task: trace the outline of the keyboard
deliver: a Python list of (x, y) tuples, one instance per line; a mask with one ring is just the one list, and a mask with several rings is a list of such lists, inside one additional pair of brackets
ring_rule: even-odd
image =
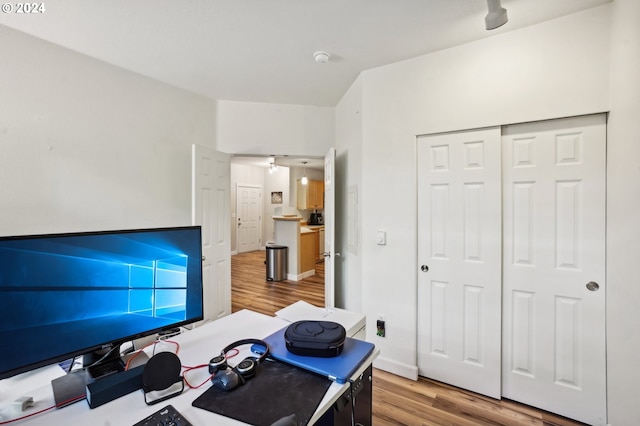
[(194, 426), (189, 422), (171, 405), (167, 405), (139, 422), (134, 424), (133, 426)]

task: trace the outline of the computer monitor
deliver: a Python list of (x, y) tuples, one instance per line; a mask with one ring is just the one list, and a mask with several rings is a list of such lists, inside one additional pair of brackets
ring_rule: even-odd
[(118, 347), (125, 342), (198, 321), (203, 319), (203, 299), (201, 229), (197, 226), (76, 233), (0, 237), (0, 340), (3, 344), (0, 360), (0, 380), (37, 368), (110, 347)]

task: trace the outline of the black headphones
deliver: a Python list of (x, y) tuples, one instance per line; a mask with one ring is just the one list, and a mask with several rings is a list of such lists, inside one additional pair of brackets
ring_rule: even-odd
[[(257, 365), (261, 363), (269, 354), (269, 348), (267, 343), (258, 339), (243, 339), (226, 346), (219, 355), (213, 358), (209, 362), (209, 373), (213, 375), (211, 379), (213, 386), (217, 387), (225, 391), (230, 391), (245, 383), (249, 379), (255, 376)], [(260, 346), (259, 351), (255, 351), (260, 357), (248, 357), (243, 360), (234, 367), (228, 368), (226, 353), (240, 346), (250, 344)]]

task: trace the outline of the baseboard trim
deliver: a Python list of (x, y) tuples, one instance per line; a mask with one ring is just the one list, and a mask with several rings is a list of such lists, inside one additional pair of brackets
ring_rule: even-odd
[(379, 356), (374, 360), (373, 365), (374, 367), (388, 372), (396, 375), (401, 376), (414, 381), (418, 379), (418, 370), (417, 366), (402, 363), (380, 356)]
[(293, 274), (287, 274), (287, 280), (292, 281), (299, 281), (305, 278), (316, 275), (315, 274), (315, 268), (314, 270), (310, 270), (297, 275)]

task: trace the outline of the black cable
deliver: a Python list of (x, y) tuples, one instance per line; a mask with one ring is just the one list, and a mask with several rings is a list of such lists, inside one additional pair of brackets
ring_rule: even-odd
[(85, 368), (89, 368), (94, 366), (98, 364), (106, 359), (116, 350), (118, 350), (119, 352), (120, 346), (121, 345), (116, 345), (112, 348), (100, 358), (99, 359), (88, 366)]
[(75, 361), (77, 357), (74, 356), (71, 360), (70, 364), (67, 370), (67, 374), (71, 372), (75, 363)]
[(355, 426), (355, 398), (353, 384), (354, 386), (354, 381), (350, 379), (349, 378), (350, 387), (350, 391), (351, 419), (351, 426)]

